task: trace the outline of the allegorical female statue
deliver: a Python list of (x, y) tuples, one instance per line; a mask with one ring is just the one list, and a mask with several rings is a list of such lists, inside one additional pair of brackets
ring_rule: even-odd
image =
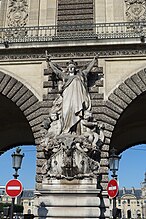
[(85, 69), (78, 68), (78, 64), (71, 59), (68, 64), (66, 70), (64, 67), (63, 69), (54, 62), (52, 62), (51, 57), (47, 56), (47, 60), (48, 64), (51, 68), (55, 74), (58, 84), (58, 97), (54, 100), (52, 108), (50, 110), (49, 116), (43, 124), (43, 126), (46, 131), (41, 143), (46, 159), (42, 167), (42, 172), (45, 178), (55, 178), (60, 179), (65, 178), (71, 180), (75, 178), (79, 179), (85, 177), (96, 177), (99, 166), (98, 162), (100, 154), (100, 150), (99, 148), (104, 139), (103, 130), (99, 128), (99, 124), (93, 119), (91, 111), (91, 103), (90, 96), (88, 91), (87, 82), (87, 77), (96, 62), (97, 58), (95, 56)]
[[(81, 134), (81, 118), (82, 120), (85, 112), (86, 111), (90, 111), (91, 107), (91, 102), (87, 87), (87, 74), (90, 72), (94, 65), (96, 61), (97, 57), (95, 57), (84, 70), (78, 69), (77, 67), (77, 63), (72, 60), (68, 63), (66, 71), (57, 65), (53, 63), (52, 62), (50, 58), (47, 59), (48, 62), (53, 71), (56, 75), (58, 79), (62, 80), (62, 88), (61, 95), (57, 101), (56, 100), (57, 104), (60, 103), (60, 107), (58, 107), (58, 109), (62, 119), (62, 133), (72, 133)], [(54, 109), (52, 110), (55, 110), (55, 106)]]

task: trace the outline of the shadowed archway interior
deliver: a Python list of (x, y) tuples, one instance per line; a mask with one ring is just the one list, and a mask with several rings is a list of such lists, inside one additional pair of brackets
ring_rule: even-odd
[(114, 129), (112, 137), (110, 146), (111, 148), (114, 147), (118, 150), (118, 153), (120, 153), (124, 151), (126, 149), (132, 146), (137, 144), (146, 143), (146, 92), (145, 92), (140, 95), (134, 100), (129, 105), (123, 112), (116, 124)]
[(6, 97), (4, 95), (0, 94), (0, 153), (9, 149), (15, 146), (20, 145), (24, 145), (28, 144), (32, 145), (35, 144), (34, 138), (29, 124), (27, 120), (22, 112), (17, 106), (16, 104)]

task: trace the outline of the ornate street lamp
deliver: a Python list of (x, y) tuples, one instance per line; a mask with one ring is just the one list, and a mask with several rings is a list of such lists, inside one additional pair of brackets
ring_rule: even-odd
[(117, 177), (116, 171), (117, 172), (119, 168), (119, 162), (121, 158), (121, 156), (116, 155), (116, 149), (114, 148), (113, 147), (110, 151), (109, 164), (110, 172), (111, 170), (113, 174), (111, 176), (116, 179)]
[(21, 151), (21, 150), (18, 146), (16, 149), (16, 153), (15, 151), (11, 156), (12, 156), (12, 166), (15, 171), (15, 173), (13, 175), (16, 180), (19, 175), (18, 174), (18, 170), (21, 168), (22, 160), (24, 156), (25, 155), (20, 153)]
[[(117, 175), (116, 172), (118, 171), (119, 167), (119, 162), (121, 158), (121, 156), (118, 156), (116, 153), (116, 149), (114, 148), (113, 147), (110, 151), (109, 162), (109, 167), (111, 172), (112, 170), (112, 174), (111, 176), (115, 179), (117, 179)], [(116, 219), (116, 197), (114, 197), (113, 200), (113, 219)]]
[[(21, 168), (22, 160), (24, 156), (25, 155), (20, 153), (21, 151), (20, 147), (17, 147), (16, 149), (16, 153), (15, 151), (11, 156), (12, 156), (12, 166), (15, 171), (14, 175), (13, 173), (14, 179), (17, 179), (19, 175), (18, 174), (18, 170)], [(12, 198), (12, 200), (10, 212), (10, 219), (13, 219), (13, 212), (15, 200), (15, 198)]]

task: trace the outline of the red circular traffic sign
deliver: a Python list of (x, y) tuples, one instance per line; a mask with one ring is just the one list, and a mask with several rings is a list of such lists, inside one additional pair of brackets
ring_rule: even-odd
[(113, 198), (117, 196), (118, 190), (118, 184), (116, 180), (114, 179), (113, 179), (108, 182), (107, 191), (110, 198)]
[(22, 184), (19, 180), (15, 179), (11, 180), (7, 182), (5, 190), (7, 195), (13, 198), (19, 196), (21, 194), (22, 190)]

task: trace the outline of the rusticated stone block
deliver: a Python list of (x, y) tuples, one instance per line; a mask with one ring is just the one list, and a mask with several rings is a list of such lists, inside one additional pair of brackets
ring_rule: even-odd
[(101, 167), (103, 165), (104, 166), (108, 166), (109, 162), (108, 159), (101, 159), (100, 163)]
[(7, 96), (10, 100), (15, 94), (16, 92), (17, 94), (17, 91), (23, 86), (20, 81), (19, 83), (17, 80), (17, 82), (10, 91), (7, 95)]
[(131, 77), (131, 78), (136, 84), (143, 93), (146, 89), (146, 86), (145, 85), (141, 79), (138, 75), (139, 74), (136, 74)]
[(121, 98), (116, 95), (112, 93), (109, 97), (109, 100), (116, 104), (123, 109), (124, 109), (129, 105), (125, 102), (124, 102)]
[[(104, 144), (102, 147), (102, 150), (105, 151), (109, 151), (109, 145)], [(110, 142), (109, 141), (109, 143), (110, 143)]]
[(128, 78), (125, 82), (125, 84), (131, 88), (131, 91), (132, 89), (134, 93), (135, 91), (135, 94), (140, 95), (141, 93), (141, 91), (134, 82), (135, 81), (131, 80), (131, 78)]
[(139, 73), (138, 71), (138, 74), (142, 81), (146, 84), (146, 67), (145, 69), (140, 71)]
[(24, 103), (30, 98), (33, 96), (32, 92), (28, 91), (25, 93), (24, 94), (16, 103), (16, 105), (20, 107), (23, 103)]
[(6, 85), (7, 85), (11, 78), (9, 75), (5, 75), (5, 76), (1, 82), (0, 87), (0, 92), (2, 92)]
[(16, 79), (12, 78), (10, 80), (3, 90), (2, 93), (2, 95), (3, 93), (6, 97), (7, 95), (10, 91), (12, 88), (16, 83), (17, 82)]
[(117, 119), (118, 119), (120, 115), (114, 111), (111, 111), (113, 110), (106, 108), (108, 107), (92, 107), (93, 114), (94, 113), (101, 113), (99, 114), (103, 113), (112, 118), (116, 120)]
[(22, 86), (18, 92), (13, 96), (12, 100), (13, 102), (17, 102), (17, 100), (18, 100), (27, 92), (27, 88), (24, 86)]
[(108, 174), (107, 172), (106, 174), (102, 174), (101, 181), (104, 182), (108, 182), (109, 179)]
[(43, 159), (37, 159), (36, 164), (37, 166), (41, 167), (44, 163), (45, 160)]
[(41, 166), (37, 166), (36, 168), (36, 172), (37, 174), (41, 174), (42, 172), (42, 167)]
[(137, 95), (130, 89), (132, 88), (130, 88), (124, 83), (122, 83), (119, 87), (120, 91), (121, 90), (131, 98), (132, 100), (136, 98)]
[(35, 186), (36, 190), (41, 190), (42, 188), (42, 183), (36, 183), (36, 188)]
[(91, 96), (91, 100), (97, 99), (95, 100), (99, 99), (103, 99), (104, 97), (104, 95), (99, 93), (91, 93), (90, 96)]
[(113, 125), (117, 124), (116, 123), (116, 120), (112, 118), (109, 117), (109, 116), (102, 114), (96, 114), (95, 113), (94, 118), (101, 122), (107, 123)]
[(107, 167), (100, 167), (100, 173), (108, 173), (109, 168)]
[(0, 84), (5, 75), (4, 73), (0, 71)]
[(37, 158), (45, 158), (44, 155), (44, 153), (42, 152), (37, 152)]
[(26, 116), (32, 113), (41, 107), (41, 106), (40, 102), (37, 102), (35, 103), (27, 109), (24, 111), (24, 113)]
[(38, 99), (34, 96), (33, 96), (30, 98), (22, 105), (20, 107), (21, 110), (24, 111), (28, 108), (31, 107), (34, 103), (38, 102)]
[(107, 100), (105, 104), (107, 107), (116, 112), (119, 114), (121, 114), (123, 110), (121, 107), (117, 106), (118, 105), (109, 100)]
[(114, 92), (114, 94), (120, 98), (121, 99), (128, 104), (132, 102), (132, 99), (129, 98), (129, 96), (127, 96), (124, 92), (117, 88)]
[(42, 175), (37, 174), (36, 177), (36, 181), (37, 183), (41, 183), (42, 181)]
[(103, 158), (107, 158), (109, 155), (109, 153), (107, 152), (101, 152), (101, 157)]
[(31, 126), (34, 126), (38, 124), (42, 123), (43, 119), (42, 121), (42, 116), (38, 116), (40, 117), (37, 117), (29, 122)]
[(43, 110), (39, 109), (37, 110), (28, 116), (27, 117), (28, 120), (30, 121), (42, 115), (42, 111)]

